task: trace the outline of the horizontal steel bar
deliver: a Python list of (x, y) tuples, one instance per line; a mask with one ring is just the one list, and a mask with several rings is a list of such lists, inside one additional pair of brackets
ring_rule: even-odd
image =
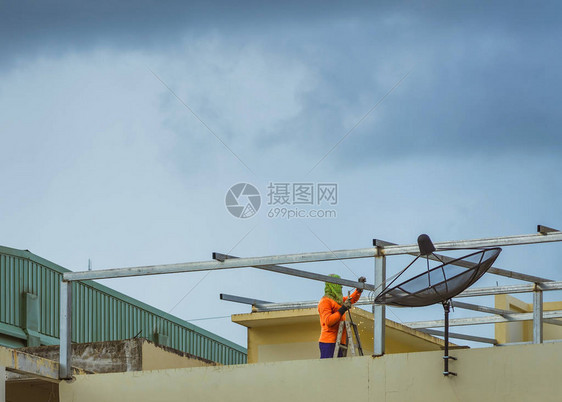
[[(528, 321), (533, 319), (533, 312), (529, 313), (515, 313), (510, 315), (509, 318), (496, 315), (492, 316), (449, 319), (449, 326), (477, 325), (484, 324), (509, 322), (518, 321)], [(444, 327), (444, 320), (433, 320), (431, 321), (422, 321), (405, 323), (403, 324), (414, 329), (440, 327)], [(542, 314), (544, 318), (558, 318), (562, 317), (562, 310), (556, 310), (554, 311), (546, 311)]]
[[(493, 295), (502, 294), (525, 293), (532, 292), (536, 289), (534, 284), (524, 284), (522, 285), (511, 285), (499, 286), (476, 288), (468, 289), (456, 296), (454, 298), (463, 297), (471, 297)], [(562, 289), (562, 282), (551, 282), (554, 283), (560, 283)]]
[[(537, 289), (545, 291), (558, 290), (562, 290), (562, 281), (553, 281), (537, 285), (533, 284), (511, 285), (495, 287), (469, 288), (454, 298), (485, 296), (501, 294), (524, 293), (530, 293)], [(308, 308), (313, 307), (317, 305), (317, 301), (304, 301), (300, 302), (291, 302), (273, 303), (265, 305), (257, 305), (258, 309), (269, 310), (273, 310)], [(355, 304), (362, 305), (368, 305), (373, 304), (373, 301), (367, 297), (363, 297)], [(460, 302), (455, 300), (454, 305), (457, 306)]]
[[(163, 274), (249, 267), (257, 267), (286, 264), (341, 260), (346, 259), (369, 258), (381, 255), (398, 255), (420, 252), (417, 245), (374, 247), (358, 249), (323, 252), (303, 253), (261, 257), (254, 257), (226, 260), (222, 262), (212, 261), (194, 262), (122, 268), (107, 269), (91, 271), (67, 272), (63, 274), (64, 280), (69, 281), (89, 280)], [(562, 232), (551, 232), (546, 234), (540, 234), (522, 235), (471, 240), (453, 241), (434, 243), (437, 249), (486, 247), (518, 245), (562, 241)]]
[(317, 307), (319, 301), (306, 301), (308, 302), (284, 303), (278, 303), (258, 304), (254, 305), (258, 311), (267, 311), (290, 310), (311, 308)]
[[(478, 342), (483, 343), (487, 343), (497, 345), (498, 343), (497, 339), (476, 336), (449, 332), (449, 337), (452, 338), (460, 339)], [(435, 336), (444, 336), (444, 331), (428, 329), (420, 329), (419, 331)]]
[[(538, 285), (532, 284), (510, 285), (495, 287), (485, 287), (468, 289), (455, 297), (454, 306), (464, 308), (463, 306), (470, 306), (471, 304), (458, 301), (456, 298), (463, 297), (474, 297), (500, 294), (523, 293), (530, 293), (537, 289), (545, 291), (556, 290), (562, 290), (562, 281), (552, 281)], [(256, 307), (260, 310), (275, 310), (292, 309), (309, 308), (317, 306), (318, 301), (301, 301), (299, 302), (285, 302), (265, 304), (257, 304)], [(498, 315), (500, 311), (506, 313), (509, 311), (505, 310), (501, 310), (489, 307), (479, 306), (481, 309), (477, 311), (487, 312)], [(362, 296), (356, 304), (359, 305), (369, 305), (373, 304), (373, 300)], [(483, 311), (484, 308), (490, 311)]]
[[(499, 343), (495, 346), (508, 346), (525, 345), (529, 345), (534, 343), (532, 341), (528, 341), (526, 342), (517, 342), (503, 343)], [(562, 342), (562, 340), (558, 339), (553, 339), (555, 340), (544, 340), (543, 343), (558, 343)]]
[(453, 301), (453, 307), (458, 308), (466, 309), (476, 311), (504, 316), (509, 315), (515, 313), (514, 311), (500, 309), (479, 305), (457, 301)]
[(107, 269), (92, 271), (67, 272), (62, 275), (65, 281), (74, 281), (128, 277), (136, 276), (153, 275), (188, 272), (206, 271), (237, 268), (256, 267), (280, 264), (284, 264), (314, 262), (374, 257), (377, 253), (377, 248), (363, 248), (365, 249), (345, 250), (338, 250), (331, 252), (322, 252), (291, 254), (262, 257), (254, 257), (234, 259), (230, 259), (223, 262), (217, 261), (190, 262), (184, 263), (157, 265)]
[(243, 297), (227, 294), (220, 293), (220, 300), (230, 301), (233, 302), (252, 305), (260, 304), (269, 304), (270, 302), (265, 301), (261, 300)]
[(553, 280), (540, 277), (517, 272), (500, 268), (495, 267), (491, 267), (488, 271), (489, 273), (506, 277), (535, 283), (548, 282), (553, 281)]
[[(496, 267), (490, 267), (487, 272), (493, 274), (526, 281), (536, 283), (552, 281), (548, 279), (536, 276), (521, 273)], [(473, 264), (463, 260), (459, 260), (439, 254), (434, 253), (427, 256), (430, 259), (434, 261), (445, 262), (450, 262), (455, 261), (451, 264), (467, 268), (472, 268)], [(378, 239), (373, 239), (373, 245), (378, 246), (386, 246), (395, 245), (397, 244)], [(408, 254), (416, 256), (420, 253), (418, 251)]]
[[(57, 362), (41, 357), (22, 352), (18, 350), (0, 346), (0, 366), (6, 367), (6, 369), (17, 373), (30, 375), (34, 377), (53, 382), (58, 382), (59, 378), (59, 365)], [(74, 373), (85, 374), (83, 370), (77, 369), (73, 369)]]
[(543, 317), (543, 323), (549, 324), (553, 325), (562, 326), (562, 320), (554, 319), (544, 319)]
[[(514, 311), (505, 310), (467, 303), (456, 301), (454, 301), (452, 306), (460, 308), (474, 311), (478, 311), (487, 313), (500, 315), (509, 318), (513, 314), (517, 313)], [(543, 322), (549, 324), (560, 326), (562, 326), (562, 320), (552, 319), (543, 319)]]
[[(477, 248), (510, 246), (562, 241), (562, 232), (552, 232), (545, 234), (536, 234), (520, 235), (499, 237), (468, 240), (439, 242), (434, 244), (437, 250)], [(415, 253), (419, 253), (419, 248), (417, 244), (405, 245), (387, 246), (381, 249), (381, 253), (386, 256), (395, 255)]]
[(503, 286), (487, 287), (468, 289), (454, 297), (471, 297), (503, 294), (524, 293), (528, 293), (537, 290), (549, 291), (556, 290), (562, 290), (562, 281), (552, 281), (538, 284), (507, 285)]
[[(318, 281), (339, 284), (343, 286), (353, 287), (360, 289), (375, 290), (374, 285), (340, 278), (336, 278), (328, 275), (319, 274), (301, 270), (286, 267), (278, 265), (269, 265), (265, 266), (255, 266), (254, 268), (270, 271), (287, 275), (295, 276)], [(221, 261), (225, 261), (233, 259), (239, 259), (239, 257), (218, 253), (213, 253), (213, 258)]]
[[(314, 300), (312, 301), (289, 302), (275, 303), (261, 304), (257, 303), (255, 307), (260, 311), (269, 311), (286, 310), (295, 309), (316, 308), (318, 304), (318, 300)], [(373, 305), (373, 300), (366, 297), (362, 297), (353, 305)]]

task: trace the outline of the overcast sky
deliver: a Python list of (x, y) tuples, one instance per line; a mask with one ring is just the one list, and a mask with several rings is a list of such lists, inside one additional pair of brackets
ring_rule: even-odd
[[(91, 257), (94, 269), (207, 260), (214, 251), (250, 256), (369, 247), (373, 237), (410, 245), (422, 232), (439, 241), (533, 233), (538, 223), (562, 229), (562, 166), (561, 105), (562, 73), (560, 5), (557, 1), (521, 5), (510, 2), (379, 2), (375, 5), (355, 2), (293, 2), (123, 1), (73, 2), (0, 2), (0, 176), (3, 192), (0, 202), (0, 245), (31, 251), (72, 270), (85, 270)], [(319, 299), (324, 291), (321, 283), (250, 269), (113, 280), (102, 283), (187, 320), (214, 317), (250, 311), (248, 307), (218, 300), (221, 292), (280, 302)], [(268, 183), (337, 183), (336, 218), (269, 218), (279, 205), (268, 205)], [(560, 280), (561, 244), (506, 248), (495, 265)], [(225, 196), (232, 184), (251, 183), (261, 192), (261, 207), (255, 216), (246, 219), (234, 218), (225, 207)], [(297, 268), (351, 278), (362, 275), (373, 281), (372, 260), (301, 265)], [(245, 346), (245, 330), (224, 317), (192, 322)], [(421, 315), (404, 309), (391, 311), (387, 318), (406, 322)], [(514, 283), (502, 277), (487, 275), (477, 285)], [(403, 268), (406, 259), (389, 258), (389, 276)], [(440, 309), (423, 309), (426, 318), (440, 318)], [(473, 315), (456, 309), (454, 316)], [(481, 331), (492, 336), (492, 326)], [(477, 301), (492, 305), (492, 298)]]

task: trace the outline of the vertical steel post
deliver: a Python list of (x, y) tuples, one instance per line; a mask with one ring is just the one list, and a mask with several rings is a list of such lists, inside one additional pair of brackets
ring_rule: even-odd
[(72, 324), (71, 320), (72, 314), (72, 282), (65, 281), (61, 281), (60, 310), (60, 332), (59, 336), (60, 340), (60, 358), (59, 377), (62, 379), (70, 379), (72, 376), (72, 367), (71, 363), (72, 357), (72, 349), (71, 345), (72, 331)]
[(443, 355), (444, 363), (444, 368), (443, 375), (447, 376), (451, 375), (453, 376), (457, 376), (457, 373), (449, 371), (449, 360), (456, 360), (458, 359), (452, 356), (449, 356), (449, 316), (451, 304), (451, 300), (450, 299), (443, 302), (442, 303), (444, 310), (444, 322), (445, 326), (444, 337), (444, 345), (445, 343), (444, 352), (444, 357)]
[(0, 402), (5, 402), (6, 400), (6, 385), (5, 387), (6, 381), (6, 371), (4, 366), (0, 366)]
[[(385, 354), (385, 306), (375, 304), (373, 305), (374, 325), (374, 355), (379, 356)], [(375, 293), (375, 297), (382, 292), (386, 278), (386, 256), (377, 256), (375, 259), (375, 274), (374, 279)]]
[(443, 302), (444, 312), (444, 319), (445, 323), (444, 332), (444, 340), (445, 344), (444, 353), (444, 375), (449, 375), (449, 318), (450, 306), (449, 301)]
[(533, 344), (543, 343), (543, 292), (540, 290), (535, 290), (533, 293)]

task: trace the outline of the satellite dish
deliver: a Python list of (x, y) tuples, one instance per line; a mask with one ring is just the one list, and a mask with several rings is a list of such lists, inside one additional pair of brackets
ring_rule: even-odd
[[(448, 370), (448, 359), (457, 359), (448, 355), (448, 317), (451, 305), (451, 299), (456, 296), (476, 282), (491, 267), (501, 252), (501, 248), (490, 248), (478, 250), (459, 258), (444, 258), (433, 253), (436, 249), (428, 235), (423, 234), (418, 237), (418, 245), (421, 253), (389, 283), (375, 299), (375, 303), (393, 306), (408, 307), (421, 307), (440, 303), (444, 306), (445, 318), (445, 337), (444, 376), (457, 374)], [(427, 263), (427, 272), (415, 276), (397, 285), (392, 286), (400, 276), (418, 260), (421, 256), (425, 256)], [(442, 264), (430, 269), (429, 264), (430, 254)]]
[[(376, 298), (376, 302), (380, 304), (409, 307), (419, 307), (431, 305), (448, 300), (456, 296), (473, 284), (491, 267), (500, 253), (502, 248), (491, 248), (478, 251), (462, 257), (451, 260), (390, 288), (387, 286)], [(458, 262), (469, 263), (462, 266), (453, 265)]]

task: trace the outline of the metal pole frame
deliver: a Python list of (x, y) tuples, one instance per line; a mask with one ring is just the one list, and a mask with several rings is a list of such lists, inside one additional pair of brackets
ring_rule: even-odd
[(543, 343), (543, 293), (540, 289), (533, 292), (533, 343), (536, 344)]
[[(71, 282), (77, 281), (188, 272), (209, 271), (213, 270), (252, 267), (266, 269), (273, 266), (275, 272), (318, 280), (327, 279), (322, 275), (279, 266), (279, 264), (289, 264), (326, 261), (334, 261), (346, 259), (375, 258), (375, 293), (379, 292), (386, 278), (386, 256), (419, 253), (418, 244), (398, 245), (378, 246), (359, 249), (279, 255), (274, 256), (226, 259), (222, 261), (208, 261), (109, 269), (93, 271), (65, 272), (61, 281), (60, 332), (60, 379), (72, 378), (71, 362), (72, 358), (71, 340), (72, 334), (72, 303)], [(562, 241), (562, 232), (548, 228), (536, 234), (522, 235), (433, 243), (438, 250), (487, 247), (508, 246)], [(374, 355), (384, 355), (385, 306), (373, 304), (374, 322)], [(546, 288), (555, 282), (546, 282), (536, 285), (541, 290), (554, 290)], [(349, 281), (360, 288), (373, 289), (372, 285)], [(526, 292), (527, 288), (520, 290)]]
[(62, 280), (60, 288), (60, 332), (59, 336), (60, 338), (59, 375), (60, 379), (72, 379), (72, 350), (71, 346), (72, 330), (72, 282)]
[[(374, 343), (373, 354), (376, 356), (382, 356), (385, 352), (385, 332), (386, 310), (386, 306), (377, 304), (373, 304), (373, 316), (374, 322), (373, 333)], [(375, 297), (381, 292), (386, 279), (386, 256), (375, 257), (375, 268), (374, 272), (375, 278), (375, 288), (378, 288)]]
[[(254, 267), (266, 267), (281, 264), (290, 264), (327, 261), (334, 261), (346, 259), (373, 258), (372, 257), (410, 254), (419, 252), (418, 244), (411, 245), (400, 245), (380, 247), (381, 246), (358, 249), (278, 255), (273, 256), (230, 259), (223, 261), (207, 261), (122, 268), (107, 269), (92, 271), (67, 272), (63, 273), (63, 280), (70, 281), (77, 281), (163, 274), (206, 271), (224, 269)], [(550, 232), (545, 234), (537, 234), (510, 236), (469, 240), (441, 242), (435, 244), (436, 250), (507, 246), (532, 244), (562, 241), (562, 232)]]

